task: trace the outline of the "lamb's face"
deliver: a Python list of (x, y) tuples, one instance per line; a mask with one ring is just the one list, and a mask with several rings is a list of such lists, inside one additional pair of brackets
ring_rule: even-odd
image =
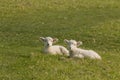
[(80, 45), (82, 45), (82, 42), (80, 41), (76, 42), (78, 41), (73, 40), (69, 40), (65, 39), (64, 41), (67, 43), (69, 50), (74, 49), (72, 48), (76, 48)]
[(54, 43), (59, 40), (57, 38), (54, 38), (54, 39), (50, 37), (47, 37), (43, 38), (45, 37), (40, 37), (40, 38), (44, 43), (44, 45), (48, 47), (53, 45), (53, 43)]

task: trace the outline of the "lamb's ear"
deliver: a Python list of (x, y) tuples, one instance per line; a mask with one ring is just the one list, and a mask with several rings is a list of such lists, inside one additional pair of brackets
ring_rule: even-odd
[(65, 40), (64, 38), (64, 42), (67, 43), (70, 41), (66, 39)]
[(57, 40), (59, 39), (55, 38), (53, 39), (53, 43), (55, 43), (59, 41)]
[(43, 41), (45, 41), (45, 38), (43, 37), (38, 38)]
[(78, 41), (77, 44), (77, 46), (79, 46), (83, 44), (82, 41)]

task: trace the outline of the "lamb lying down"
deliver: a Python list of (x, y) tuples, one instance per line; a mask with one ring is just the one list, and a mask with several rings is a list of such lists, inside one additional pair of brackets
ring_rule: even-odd
[(65, 47), (58, 45), (53, 45), (53, 43), (55, 43), (59, 40), (57, 38), (45, 37), (40, 37), (40, 41), (41, 39), (44, 43), (44, 52), (50, 54), (54, 54), (55, 55), (56, 54), (69, 56), (69, 52)]
[(81, 45), (82, 45), (82, 42), (80, 41), (76, 42), (75, 40), (69, 40), (65, 39), (64, 41), (68, 44), (68, 46), (70, 53), (70, 57), (74, 57), (83, 58), (87, 57), (91, 59), (101, 59), (101, 58), (95, 51), (91, 50), (85, 50), (80, 48), (76, 48)]

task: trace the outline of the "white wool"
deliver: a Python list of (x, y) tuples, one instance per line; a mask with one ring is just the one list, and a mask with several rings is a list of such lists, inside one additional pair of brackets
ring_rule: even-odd
[(54, 45), (46, 48), (45, 46), (45, 49), (44, 49), (46, 53), (54, 54), (67, 55), (69, 54), (69, 52), (65, 47), (57, 45)]
[(68, 45), (70, 53), (70, 57), (75, 57), (82, 58), (87, 57), (93, 59), (100, 59), (102, 58), (98, 55), (99, 54), (94, 51), (92, 50), (87, 50), (79, 48), (77, 48), (77, 46), (82, 44), (82, 42), (81, 41), (77, 42), (74, 40), (65, 40), (65, 41)]
[(58, 45), (54, 45), (52, 44), (58, 41), (57, 37), (56, 39), (55, 37), (54, 39), (50, 37), (45, 37), (47, 38), (41, 37), (40, 38), (44, 43), (45, 48), (44, 46), (44, 52), (46, 53), (56, 55), (54, 54), (65, 55), (69, 56), (69, 52), (65, 47)]

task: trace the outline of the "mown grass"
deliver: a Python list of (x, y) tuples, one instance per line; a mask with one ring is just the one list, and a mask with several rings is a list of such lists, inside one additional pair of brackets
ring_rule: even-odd
[[(0, 80), (102, 80), (119, 80), (120, 74), (120, 68), (119, 70), (120, 65), (119, 61), (120, 57), (119, 58), (120, 52), (120, 0), (103, 0), (99, 1), (93, 0), (92, 1), (86, 0), (1, 0), (0, 3)], [(60, 38), (58, 44), (66, 46), (63, 41), (66, 37), (66, 39), (71, 39), (80, 40), (84, 42), (82, 48), (88, 49), (92, 49), (98, 52), (102, 57), (101, 61), (96, 60), (84, 59), (70, 59), (64, 56), (45, 55), (42, 51), (43, 46), (42, 42), (39, 42), (39, 36), (48, 36)]]

